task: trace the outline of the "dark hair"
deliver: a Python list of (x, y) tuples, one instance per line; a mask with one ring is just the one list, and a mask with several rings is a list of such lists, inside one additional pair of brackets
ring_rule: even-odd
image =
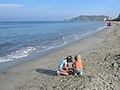
[(77, 54), (74, 58), (77, 62)]
[(71, 55), (70, 55), (66, 57), (67, 61), (67, 63), (73, 62), (72, 59), (73, 59)]

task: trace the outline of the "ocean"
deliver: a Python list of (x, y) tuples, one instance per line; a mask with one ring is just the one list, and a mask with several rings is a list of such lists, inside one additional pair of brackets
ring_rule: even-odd
[(66, 46), (67, 45), (76, 41), (90, 36), (101, 30), (106, 27), (106, 23), (105, 22), (89, 21), (73, 22), (55, 21), (6, 21), (2, 22), (1, 20), (0, 25), (0, 68), (5, 67), (10, 63), (14, 63), (15, 64), (20, 61), (32, 58), (37, 57), (54, 49), (55, 49)]

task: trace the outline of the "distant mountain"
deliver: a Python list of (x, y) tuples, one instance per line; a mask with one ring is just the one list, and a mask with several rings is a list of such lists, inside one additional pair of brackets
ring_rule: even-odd
[(67, 20), (69, 19), (65, 19), (64, 21), (102, 21), (109, 20), (112, 19), (108, 16), (102, 15), (96, 16), (98, 15), (92, 15), (90, 16), (86, 15), (82, 15), (77, 17)]

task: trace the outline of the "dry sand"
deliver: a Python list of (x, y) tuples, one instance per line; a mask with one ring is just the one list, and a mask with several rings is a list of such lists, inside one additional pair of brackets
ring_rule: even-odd
[[(0, 73), (0, 90), (120, 90), (120, 23), (118, 22), (112, 22), (113, 24), (112, 26), (108, 27), (104, 30), (99, 32), (95, 35), (91, 37), (81, 40), (73, 44), (67, 46), (57, 51), (50, 53), (50, 54), (33, 61), (23, 63), (16, 66), (4, 72)], [(83, 72), (83, 76), (80, 77), (78, 76), (71, 75), (67, 76), (57, 76), (56, 74), (57, 66), (60, 60), (64, 59), (67, 55), (71, 55), (73, 56), (78, 53), (80, 53), (82, 57), (83, 67), (84, 67)]]

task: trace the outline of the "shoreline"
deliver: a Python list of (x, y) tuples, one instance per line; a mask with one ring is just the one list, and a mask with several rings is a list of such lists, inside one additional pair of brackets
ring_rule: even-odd
[[(80, 40), (70, 45), (64, 47), (47, 55), (40, 58), (36, 60), (28, 61), (15, 66), (15, 67), (8, 69), (6, 72), (0, 73), (0, 84), (1, 90), (36, 90), (34, 89), (42, 90), (46, 89), (48, 90), (61, 89), (63, 88), (67, 90), (72, 90), (77, 88), (78, 86), (78, 90), (82, 88), (85, 89), (91, 90), (92, 89), (99, 89), (99, 88), (103, 90), (109, 89), (110, 87), (115, 89), (116, 90), (120, 88), (119, 84), (120, 80), (116, 81), (120, 77), (119, 73), (120, 71), (116, 72), (116, 68), (114, 72), (111, 72), (112, 69), (106, 66), (116, 63), (108, 60), (114, 57), (112, 56), (119, 55), (119, 49), (120, 45), (119, 40), (120, 30), (119, 32), (120, 23), (116, 24), (115, 23), (117, 22), (113, 22), (113, 25), (110, 27), (108, 27), (92, 36), (91, 37)], [(84, 71), (82, 72), (84, 73), (83, 78), (79, 77), (79, 78), (74, 77), (76, 76), (71, 76), (71, 75), (67, 77), (61, 76), (59, 77), (55, 75), (59, 61), (63, 59), (68, 55), (70, 55), (74, 56), (79, 53), (82, 56), (83, 62)], [(112, 85), (107, 85), (108, 81), (112, 83), (110, 84)], [(108, 77), (107, 73), (109, 73)], [(113, 83), (112, 82), (115, 82), (115, 84)], [(109, 80), (106, 79), (110, 78), (109, 79)]]
[(28, 57), (18, 58), (18, 59), (6, 62), (0, 63), (0, 72), (4, 72), (8, 70), (6, 69), (12, 68), (20, 64), (34, 60), (38, 59), (50, 54), (51, 53), (58, 51), (63, 48), (67, 47), (71, 45), (81, 41), (82, 40), (92, 37), (95, 35), (97, 34), (95, 33), (98, 33), (102, 31), (106, 28), (108, 27), (106, 26), (101, 26), (103, 27), (98, 27), (95, 32), (88, 35), (86, 35), (81, 38), (75, 40), (63, 45), (57, 46), (55, 48), (49, 49), (40, 53), (34, 52), (27, 56)]

